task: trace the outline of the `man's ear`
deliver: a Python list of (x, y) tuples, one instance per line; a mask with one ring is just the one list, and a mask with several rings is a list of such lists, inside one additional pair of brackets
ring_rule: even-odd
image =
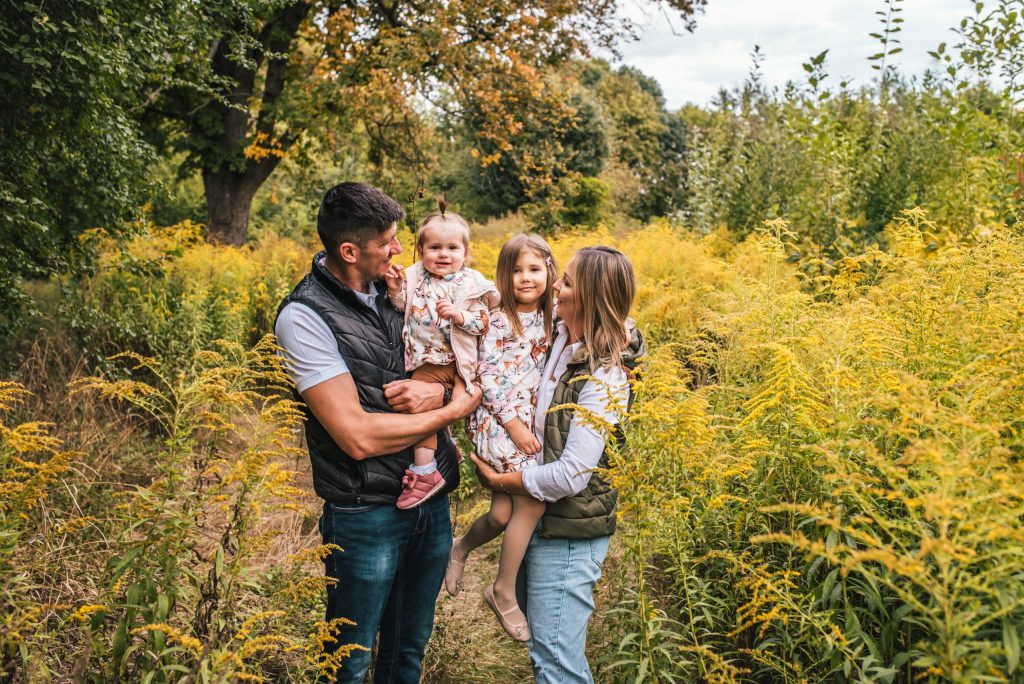
[(353, 264), (357, 262), (360, 255), (360, 249), (355, 243), (349, 242), (343, 242), (338, 248), (338, 253), (341, 260), (345, 263)]

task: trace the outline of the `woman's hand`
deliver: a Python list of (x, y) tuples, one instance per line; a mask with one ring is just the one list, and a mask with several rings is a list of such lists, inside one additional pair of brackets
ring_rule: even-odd
[(389, 296), (394, 297), (398, 296), (401, 292), (404, 284), (404, 270), (400, 265), (392, 263), (384, 275), (388, 291)]
[(541, 445), (531, 430), (524, 422), (517, 418), (514, 418), (503, 425), (518, 450), (524, 454), (531, 455), (538, 453), (541, 449)]
[(497, 491), (501, 491), (498, 485), (497, 480), (499, 473), (488, 464), (481, 459), (475, 452), (470, 452), (470, 458), (476, 467), (479, 482), (486, 488)]
[(484, 487), (502, 493), (512, 495), (533, 496), (524, 486), (521, 472), (499, 473), (482, 459), (474, 452), (469, 455), (476, 468), (478, 480)]

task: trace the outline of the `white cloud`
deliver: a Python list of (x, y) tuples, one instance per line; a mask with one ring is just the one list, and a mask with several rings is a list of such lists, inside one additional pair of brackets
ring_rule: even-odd
[[(875, 76), (867, 57), (878, 50), (878, 43), (867, 34), (880, 28), (875, 11), (884, 9), (884, 3), (867, 0), (709, 0), (706, 14), (698, 17), (695, 33), (684, 32), (681, 21), (669, 14), (670, 19), (649, 0), (623, 0), (621, 10), (642, 28), (640, 40), (620, 46), (624, 62), (659, 80), (671, 109), (688, 102), (707, 104), (722, 87), (730, 88), (743, 82), (751, 66), (750, 54), (758, 44), (766, 57), (761, 69), (766, 85), (782, 87), (787, 80), (801, 80), (805, 77), (801, 64), (827, 48), (831, 84), (847, 78), (855, 84), (867, 83)], [(903, 74), (919, 76), (935, 65), (926, 52), (952, 36), (949, 30), (972, 9), (964, 0), (904, 0), (902, 32), (896, 36), (905, 50), (892, 59)]]

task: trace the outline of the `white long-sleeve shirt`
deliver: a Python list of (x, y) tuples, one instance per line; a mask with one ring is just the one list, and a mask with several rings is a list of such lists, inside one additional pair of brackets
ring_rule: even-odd
[[(557, 461), (524, 470), (522, 474), (523, 485), (533, 498), (549, 502), (553, 502), (578, 493), (585, 488), (605, 448), (606, 436), (585, 421), (580, 415), (574, 413), (562, 455)], [(593, 379), (587, 380), (579, 393), (577, 405), (615, 425), (620, 422), (628, 400), (629, 387), (626, 372), (621, 367), (598, 369), (592, 373)], [(568, 344), (568, 336), (564, 323), (560, 322), (557, 335), (547, 362), (538, 392), (538, 403), (533, 428), (539, 443), (544, 444), (545, 417), (559, 380), (566, 370), (570, 360), (582, 342)], [(543, 461), (542, 452), (537, 459)]]

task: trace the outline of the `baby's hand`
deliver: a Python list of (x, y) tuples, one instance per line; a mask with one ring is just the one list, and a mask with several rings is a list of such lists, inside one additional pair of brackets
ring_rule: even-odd
[(452, 303), (442, 299), (437, 303), (437, 314), (441, 319), (448, 320), (457, 325), (462, 326), (465, 322), (463, 313), (458, 311)]
[(400, 265), (392, 263), (388, 269), (384, 276), (387, 285), (388, 293), (392, 298), (401, 293), (404, 283), (404, 273), (403, 269)]
[(507, 432), (518, 450), (524, 454), (530, 455), (538, 453), (541, 449), (541, 445), (528, 426), (519, 419), (513, 419), (504, 425)]

